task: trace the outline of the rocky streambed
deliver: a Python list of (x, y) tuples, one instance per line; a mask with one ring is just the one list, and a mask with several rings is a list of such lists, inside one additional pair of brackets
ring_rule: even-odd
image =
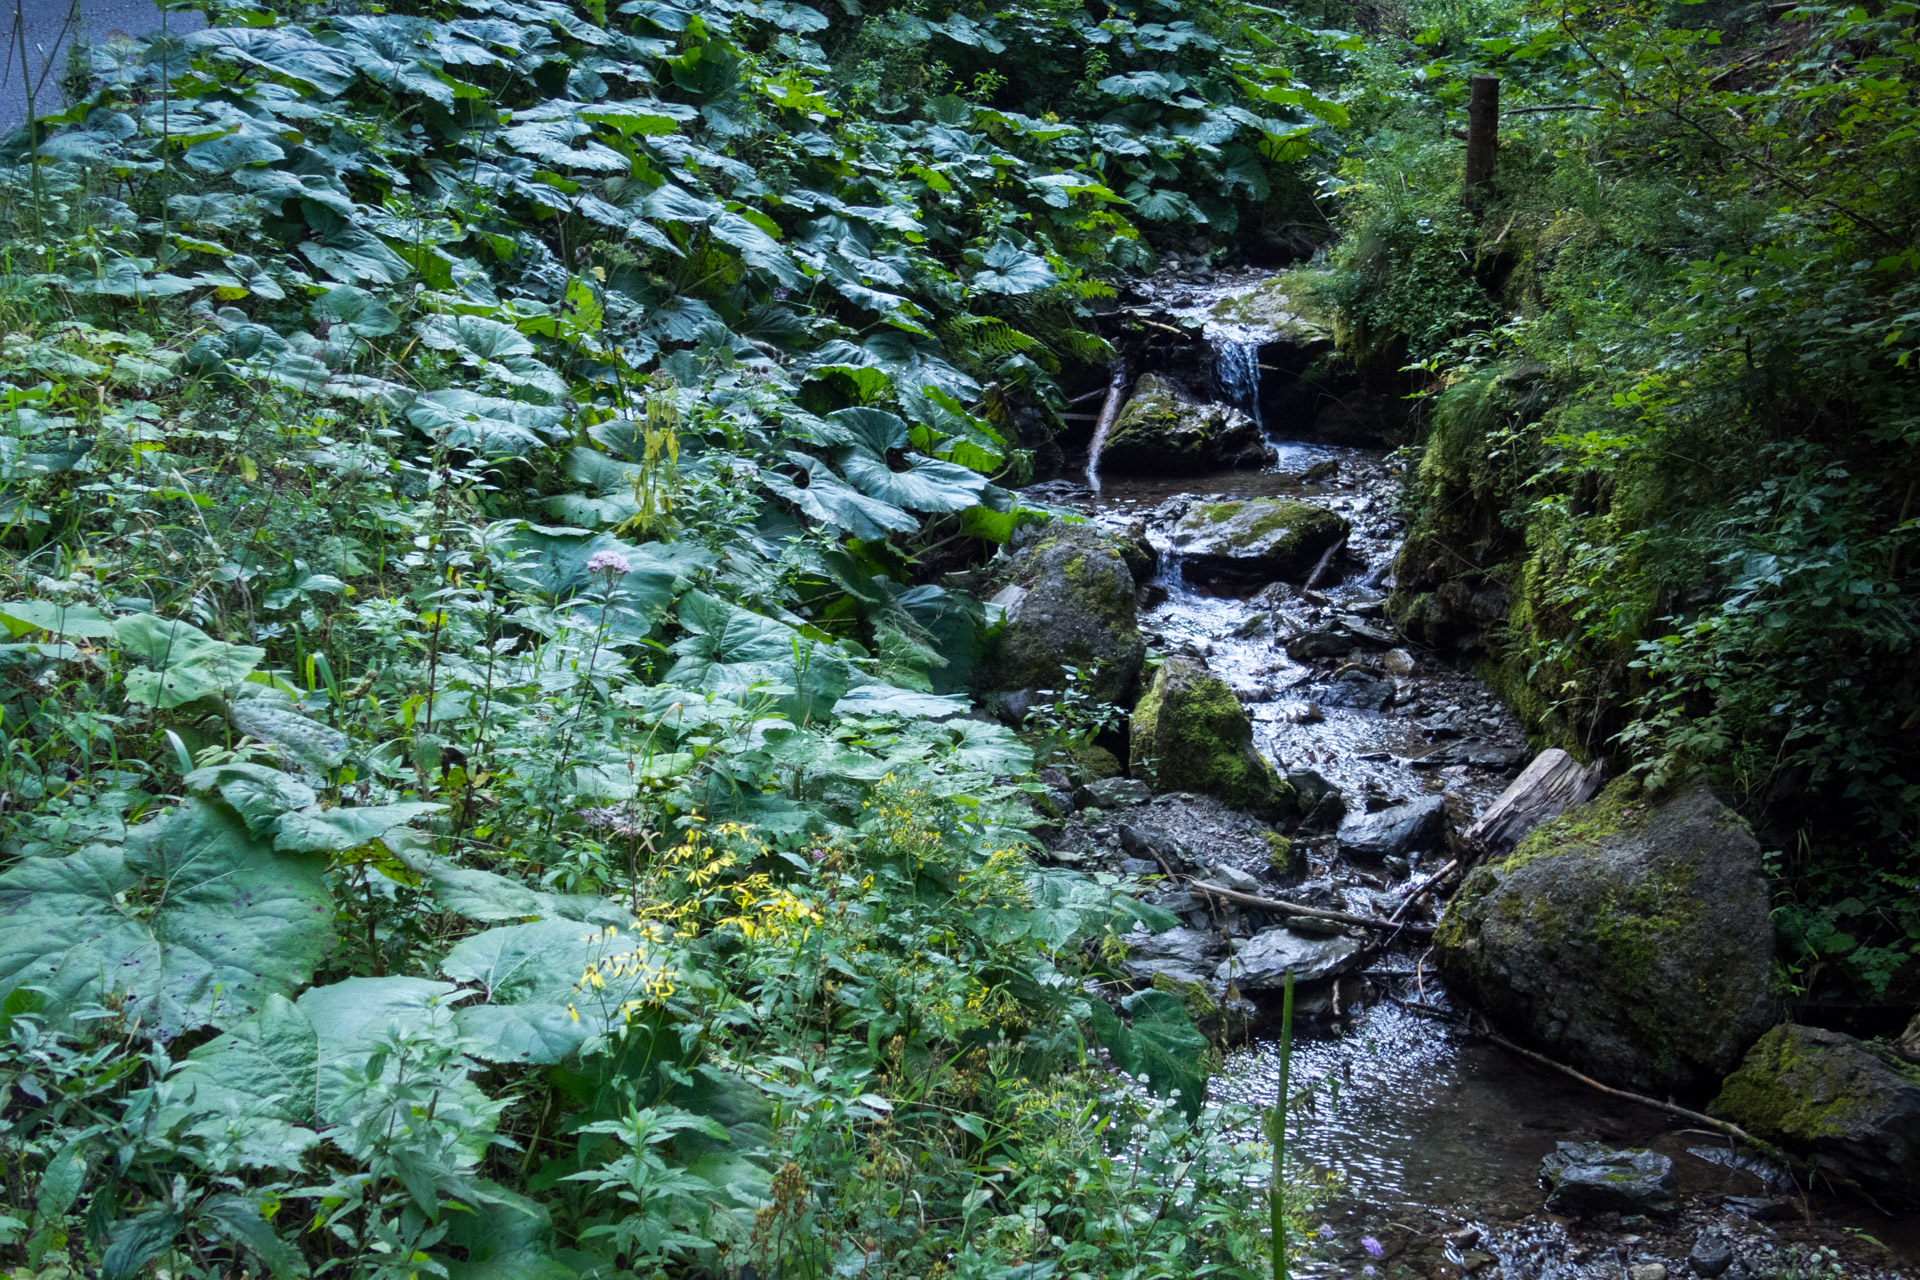
[[(1912, 1275), (1920, 1237), (1903, 1194), (1920, 1180), (1920, 1076), (1881, 1047), (1806, 1028), (1760, 1034), (1778, 1017), (1767, 974), (1771, 937), (1757, 845), (1712, 796), (1642, 797), (1566, 760), (1551, 781), (1518, 723), (1457, 655), (1416, 650), (1389, 622), (1400, 464), (1376, 441), (1396, 412), (1353, 376), (1329, 370), (1325, 330), (1290, 307), (1289, 283), (1244, 278), (1166, 282), (1134, 301), (1148, 338), (1131, 346), (1136, 400), (1119, 415), (1096, 487), (1071, 478), (1033, 487), (1027, 499), (1087, 517), (1028, 529), (971, 586), (994, 599), (1009, 623), (983, 679), (1002, 715), (1016, 722), (1075, 666), (1098, 697), (1134, 705), (1130, 729), (1048, 776), (1048, 855), (1059, 864), (1132, 874), (1181, 927), (1131, 936), (1124, 968), (1135, 983), (1178, 992), (1225, 1054), (1216, 1097), (1265, 1106), (1274, 1102), (1276, 995), (1288, 969), (1299, 983), (1294, 1146), (1334, 1187), (1306, 1274), (1548, 1277)], [(1774, 1159), (1710, 1122), (1603, 1091), (1522, 1054), (1525, 1046), (1639, 1094), (1721, 1105), (1780, 1144)], [(1828, 1109), (1810, 1118), (1770, 1114), (1813, 1096)]]

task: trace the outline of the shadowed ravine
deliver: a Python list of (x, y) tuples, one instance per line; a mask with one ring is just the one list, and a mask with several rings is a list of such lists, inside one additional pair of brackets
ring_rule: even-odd
[[(1725, 1137), (1608, 1096), (1519, 1058), (1470, 1031), (1475, 1011), (1440, 979), (1425, 937), (1401, 942), (1338, 982), (1335, 993), (1295, 1031), (1293, 1149), (1335, 1189), (1304, 1275), (1351, 1276), (1374, 1273), (1614, 1279), (1654, 1264), (1684, 1275), (1688, 1252), (1702, 1229), (1718, 1229), (1785, 1267), (1796, 1253), (1869, 1235), (1886, 1246), (1887, 1275), (1910, 1269), (1920, 1239), (1911, 1225), (1854, 1201), (1800, 1193), (1784, 1170), (1732, 1153)], [(1186, 477), (1102, 473), (1096, 492), (1058, 482), (1036, 488), (1036, 496), (1077, 506), (1107, 529), (1144, 528), (1161, 559), (1141, 623), (1154, 650), (1198, 658), (1231, 686), (1253, 719), (1256, 745), (1283, 769), (1309, 768), (1373, 805), (1441, 794), (1456, 831), (1485, 809), (1530, 755), (1522, 726), (1454, 654), (1414, 651), (1385, 711), (1359, 709), (1322, 698), (1329, 672), (1289, 658), (1284, 640), (1342, 615), (1389, 627), (1380, 615), (1402, 529), (1394, 513), (1402, 473), (1387, 452), (1285, 438), (1285, 423), (1267, 424), (1276, 455), (1271, 466)], [(1345, 516), (1353, 526), (1337, 581), (1318, 591), (1259, 592), (1246, 599), (1194, 587), (1167, 535), (1191, 503), (1258, 497), (1303, 498)], [(1683, 1210), (1673, 1219), (1570, 1221), (1544, 1212), (1540, 1162), (1559, 1142), (1648, 1148), (1674, 1159)], [(1277, 1031), (1258, 1017), (1230, 1043), (1212, 1097), (1266, 1108), (1275, 1102)], [(1215, 395), (1251, 414), (1261, 403), (1258, 328), (1208, 323)], [(1350, 910), (1361, 912), (1439, 869), (1446, 853), (1416, 856), (1401, 874), (1360, 867), (1313, 849), (1311, 875), (1332, 877)], [(1233, 286), (1208, 292), (1172, 284), (1161, 294), (1199, 294), (1185, 314), (1196, 319)], [(1764, 1202), (1779, 1216), (1758, 1223), (1732, 1207)]]

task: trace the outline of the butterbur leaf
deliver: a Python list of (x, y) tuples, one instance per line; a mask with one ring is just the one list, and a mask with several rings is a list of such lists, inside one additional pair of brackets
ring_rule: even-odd
[(283, 159), (285, 154), (281, 147), (271, 140), (258, 134), (242, 131), (194, 144), (185, 150), (184, 159), (190, 167), (209, 173), (223, 174), (246, 165), (262, 165)]
[(920, 523), (915, 517), (885, 501), (870, 497), (842, 480), (824, 461), (796, 452), (787, 453), (791, 470), (785, 475), (771, 471), (763, 472), (761, 482), (769, 492), (790, 502), (815, 521), (844, 530), (864, 540), (885, 539), (891, 532), (916, 530)]
[(556, 409), (493, 397), (458, 388), (448, 388), (418, 397), (407, 410), (408, 421), (453, 446), (491, 457), (522, 456), (546, 445), (562, 414)]
[(344, 328), (357, 337), (376, 338), (392, 334), (398, 327), (398, 318), (386, 304), (367, 291), (354, 285), (341, 285), (329, 290), (312, 304), (310, 311), (314, 317)]
[(380, 239), (356, 227), (346, 226), (315, 241), (306, 241), (299, 246), (300, 252), (322, 271), (334, 279), (347, 283), (371, 282), (396, 285), (408, 278), (411, 268)]
[(443, 811), (446, 805), (430, 802), (406, 801), (377, 806), (346, 806), (323, 810), (309, 807), (283, 814), (275, 825), (274, 849), (283, 853), (337, 853), (360, 847), (427, 814)]
[(617, 1024), (627, 1001), (645, 997), (648, 980), (660, 974), (662, 966), (652, 962), (652, 948), (637, 935), (619, 933), (570, 920), (547, 920), (492, 929), (457, 944), (441, 966), (448, 978), (479, 987), (487, 1004), (466, 1006), (457, 1017), (463, 1031), (477, 1042), (479, 1053), (495, 1062), (557, 1063), (586, 1041)]
[(216, 794), (236, 812), (254, 835), (264, 835), (270, 832), (283, 814), (315, 805), (318, 797), (313, 789), (293, 776), (265, 765), (248, 762), (236, 762), (193, 770), (184, 780), (190, 790), (200, 794)]
[(1205, 1089), (1204, 1065), (1207, 1040), (1194, 1026), (1178, 995), (1155, 989), (1135, 993), (1122, 1001), (1122, 1008), (1131, 1016), (1131, 1025), (1124, 1025), (1102, 1001), (1092, 1003), (1092, 1024), (1117, 1067), (1131, 1075), (1145, 1078), (1156, 1095), (1170, 1098), (1177, 1095), (1182, 1108), (1190, 1117), (1198, 1115)]
[(121, 994), (129, 1021), (163, 1040), (209, 1021), (225, 1025), (252, 1013), (266, 997), (305, 981), (333, 943), (331, 902), (322, 859), (278, 856), (226, 805), (188, 798), (178, 809), (130, 831), (125, 847), (95, 845), (63, 858), (27, 858), (0, 877), (0, 991), (27, 984), (43, 987), (62, 1010)]
[(1044, 258), (1020, 249), (1009, 241), (1001, 240), (985, 253), (972, 281), (973, 287), (979, 291), (1005, 295), (1022, 295), (1048, 288), (1058, 283), (1058, 278)]
[(299, 1171), (305, 1151), (317, 1143), (317, 1036), (305, 1015), (283, 995), (268, 995), (258, 1012), (190, 1053), (174, 1078), (187, 1095), (167, 1117), (180, 1113), (190, 1118), (189, 1131), (206, 1137), (238, 1139), (237, 1158), (243, 1166)]
[(106, 638), (115, 635), (113, 622), (91, 606), (61, 601), (23, 600), (0, 604), (0, 619), (16, 637), (37, 630), (44, 630), (60, 636), (90, 638)]
[(185, 621), (163, 619), (151, 614), (134, 614), (117, 620), (114, 633), (123, 652), (145, 665), (127, 673), (125, 687), (128, 699), (161, 709), (168, 709), (233, 688), (246, 678), (266, 655), (260, 647), (219, 642)]
[(960, 464), (906, 454), (897, 462), (856, 449), (842, 451), (836, 460), (848, 481), (863, 492), (892, 505), (927, 512), (958, 512), (976, 504), (988, 482), (986, 477)]

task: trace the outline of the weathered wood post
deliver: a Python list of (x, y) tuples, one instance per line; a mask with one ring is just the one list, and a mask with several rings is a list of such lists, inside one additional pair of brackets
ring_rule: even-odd
[(1499, 114), (1500, 77), (1482, 74), (1471, 77), (1463, 200), (1468, 207), (1478, 207), (1490, 191), (1496, 163)]

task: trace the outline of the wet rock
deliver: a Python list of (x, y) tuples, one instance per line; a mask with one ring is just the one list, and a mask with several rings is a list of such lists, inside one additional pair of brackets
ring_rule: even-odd
[(1263, 887), (1254, 876), (1229, 864), (1217, 863), (1211, 866), (1209, 870), (1212, 881), (1217, 885), (1239, 893), (1258, 896), (1262, 893)]
[(989, 690), (1061, 689), (1065, 667), (1075, 667), (1090, 681), (1090, 692), (1100, 701), (1124, 701), (1135, 687), (1146, 647), (1139, 630), (1133, 578), (1125, 562), (1093, 527), (1055, 522), (1044, 527), (995, 571), (1002, 588), (993, 598), (1005, 607), (1007, 621), (976, 677), (978, 687)]
[(1773, 931), (1757, 843), (1742, 821), (1702, 787), (1653, 806), (1625, 781), (1530, 833), (1509, 858), (1476, 868), (1449, 904), (1435, 938), (1442, 966), (1495, 1019), (1560, 1059), (1607, 1081), (1658, 1095), (1685, 1092), (1721, 1078), (1771, 1020), (1770, 971)]
[(1707, 1278), (1719, 1277), (1731, 1267), (1735, 1259), (1731, 1246), (1723, 1236), (1716, 1232), (1708, 1231), (1700, 1234), (1687, 1259), (1688, 1266), (1696, 1274)]
[(1132, 394), (1108, 436), (1101, 458), (1102, 467), (1113, 472), (1190, 475), (1242, 466), (1264, 466), (1273, 454), (1258, 425), (1244, 412), (1221, 403), (1195, 404), (1181, 398), (1172, 382), (1152, 373), (1138, 379)]
[(1629, 1280), (1667, 1280), (1668, 1269), (1664, 1264), (1656, 1262), (1637, 1264), (1629, 1269)]
[(1224, 941), (1217, 932), (1183, 927), (1154, 934), (1138, 928), (1123, 937), (1128, 951), (1123, 965), (1129, 976), (1138, 981), (1150, 982), (1157, 976), (1165, 976), (1179, 982), (1213, 988), (1217, 980), (1216, 971), (1226, 950)]
[(1107, 777), (1088, 782), (1075, 790), (1074, 799), (1081, 807), (1096, 806), (1102, 809), (1113, 809), (1144, 804), (1151, 796), (1151, 790), (1145, 783), (1135, 779), (1120, 777)]
[(1545, 1205), (1550, 1212), (1579, 1216), (1611, 1212), (1626, 1214), (1670, 1214), (1676, 1210), (1676, 1182), (1672, 1159), (1654, 1152), (1637, 1149), (1612, 1149), (1598, 1143), (1562, 1143), (1542, 1161), (1542, 1180), (1552, 1188)]
[(1195, 503), (1173, 529), (1170, 541), (1190, 579), (1212, 585), (1249, 588), (1276, 580), (1298, 580), (1308, 576), (1323, 554), (1348, 533), (1348, 521), (1324, 508), (1292, 500), (1256, 499), (1241, 501)]
[(1348, 809), (1344, 795), (1339, 788), (1316, 771), (1299, 769), (1289, 771), (1286, 776), (1289, 784), (1294, 787), (1304, 812), (1298, 830), (1313, 833), (1334, 831), (1340, 824)]
[(1231, 958), (1219, 964), (1216, 974), (1218, 981), (1234, 983), (1240, 990), (1280, 990), (1286, 972), (1291, 968), (1297, 985), (1333, 978), (1353, 967), (1364, 944), (1359, 940), (1342, 934), (1337, 936), (1308, 936), (1285, 926), (1266, 930), (1240, 944)]
[(1407, 650), (1400, 648), (1393, 648), (1381, 656), (1380, 663), (1382, 669), (1392, 676), (1404, 677), (1412, 675), (1415, 669), (1415, 662), (1412, 656)]
[(1709, 1110), (1735, 1122), (1758, 1137), (1800, 1152), (1834, 1181), (1856, 1185), (1879, 1199), (1907, 1207), (1920, 1206), (1920, 1071), (1886, 1050), (1877, 1051), (1845, 1033), (1785, 1023), (1771, 1030), (1752, 1047), (1737, 1071), (1727, 1078)]
[(1324, 710), (1316, 704), (1308, 701), (1291, 701), (1280, 705), (1280, 715), (1289, 723), (1301, 725), (1321, 723), (1325, 720)]
[(1152, 583), (1159, 569), (1159, 554), (1148, 539), (1146, 521), (1135, 520), (1123, 530), (1111, 535), (1110, 542), (1114, 550), (1126, 564), (1137, 587), (1145, 587)]
[(1791, 1218), (1797, 1216), (1797, 1210), (1792, 1200), (1786, 1197), (1724, 1195), (1720, 1199), (1721, 1207), (1730, 1212), (1737, 1213), (1756, 1222)]
[(1391, 679), (1361, 669), (1350, 669), (1339, 674), (1320, 691), (1319, 699), (1327, 705), (1377, 712), (1384, 710), (1391, 705), (1396, 692), (1394, 683)]
[(1433, 847), (1442, 840), (1446, 822), (1445, 802), (1440, 796), (1427, 796), (1409, 803), (1387, 807), (1376, 812), (1351, 814), (1342, 821), (1337, 832), (1342, 851), (1353, 857), (1376, 860), (1392, 857), (1404, 858), (1410, 853)]
[(1284, 647), (1286, 652), (1295, 662), (1306, 663), (1318, 660), (1346, 657), (1358, 647), (1359, 641), (1344, 628), (1336, 626), (1301, 633), (1288, 639)]
[(1174, 872), (1184, 872), (1191, 869), (1191, 858), (1186, 847), (1158, 827), (1128, 823), (1120, 826), (1119, 835), (1123, 849), (1135, 857), (1162, 864)]
[(1214, 796), (1237, 808), (1268, 816), (1298, 814), (1298, 804), (1292, 790), (1254, 745), (1251, 721), (1229, 686), (1197, 663), (1173, 658), (1162, 664), (1135, 710), (1131, 726), (1130, 744), (1132, 773), (1153, 776), (1161, 790), (1187, 791)]

